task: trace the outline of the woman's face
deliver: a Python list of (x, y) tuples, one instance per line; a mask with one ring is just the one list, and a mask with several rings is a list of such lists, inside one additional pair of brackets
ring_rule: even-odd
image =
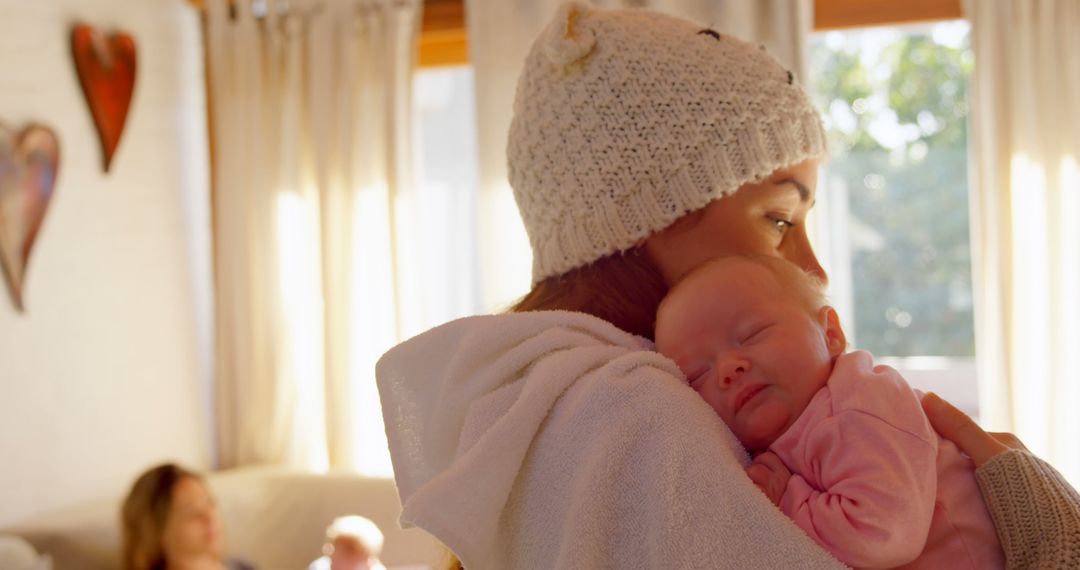
[(172, 489), (171, 506), (167, 517), (162, 539), (166, 560), (171, 561), (206, 557), (219, 558), (221, 553), (222, 535), (222, 527), (215, 502), (200, 480), (192, 477), (184, 477), (178, 481)]
[(701, 210), (686, 215), (664, 230), (647, 238), (643, 246), (669, 285), (676, 283), (689, 271), (709, 259), (728, 255), (761, 254), (782, 257), (824, 280), (826, 276), (809, 243), (805, 225), (807, 215), (815, 200), (818, 164), (817, 160), (808, 160), (789, 168), (778, 170), (762, 182), (745, 185), (733, 194), (714, 201)]

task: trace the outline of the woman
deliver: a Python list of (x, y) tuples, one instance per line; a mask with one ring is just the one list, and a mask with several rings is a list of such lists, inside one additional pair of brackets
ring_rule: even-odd
[(126, 570), (255, 570), (249, 563), (222, 560), (223, 542), (222, 527), (215, 503), (200, 475), (173, 464), (163, 464), (146, 471), (136, 480), (124, 502), (121, 513), (122, 525), (122, 567)]
[[(509, 314), (461, 319), (431, 330), (387, 352), (376, 368), (404, 523), (423, 527), (445, 543), (467, 568), (601, 567), (750, 568), (835, 568), (841, 566), (785, 520), (742, 472), (748, 457), (728, 430), (692, 392), (673, 363), (653, 352), (650, 340), (657, 305), (668, 289), (695, 266), (718, 255), (754, 253), (781, 257), (825, 278), (808, 240), (804, 223), (815, 198), (818, 162), (827, 150), (819, 117), (790, 72), (759, 48), (675, 18), (640, 10), (605, 11), (573, 3), (562, 7), (530, 52), (519, 82), (508, 148), (510, 181), (533, 248), (533, 289)], [(1034, 458), (1009, 453), (1017, 462), (1037, 466), (1023, 486), (1026, 492), (1061, 499), (1063, 517), (1052, 530), (1080, 529), (1080, 498)], [(1004, 448), (971, 424), (951, 433), (956, 413), (932, 399), (926, 407), (943, 434), (990, 455)], [(1003, 541), (1008, 556), (1036, 551), (1038, 541)], [(1029, 506), (1009, 504), (1006, 525), (1032, 512)], [(994, 459), (984, 467), (1011, 476), (1020, 469)]]

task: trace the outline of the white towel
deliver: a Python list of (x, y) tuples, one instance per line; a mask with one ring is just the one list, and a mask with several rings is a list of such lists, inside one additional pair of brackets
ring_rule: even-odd
[(844, 567), (810, 540), (756, 489), (745, 475), (746, 453), (717, 416), (685, 383), (675, 364), (652, 350), (652, 344), (589, 315), (565, 312), (535, 312), (460, 319), (426, 332), (389, 351), (377, 364), (377, 377), (396, 480), (403, 507), (402, 525), (423, 527), (452, 549), (468, 570), (495, 568), (840, 568)]

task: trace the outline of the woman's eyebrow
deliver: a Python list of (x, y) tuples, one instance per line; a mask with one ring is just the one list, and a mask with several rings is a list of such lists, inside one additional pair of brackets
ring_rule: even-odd
[(801, 182), (793, 178), (785, 178), (774, 183), (777, 185), (789, 183), (795, 186), (799, 193), (802, 202), (807, 202), (810, 198), (810, 190)]

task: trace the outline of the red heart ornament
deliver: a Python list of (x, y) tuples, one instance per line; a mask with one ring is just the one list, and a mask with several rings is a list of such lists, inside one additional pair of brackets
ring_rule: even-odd
[(107, 37), (90, 25), (80, 24), (73, 27), (71, 39), (73, 55), (78, 76), (100, 138), (104, 157), (104, 169), (107, 173), (123, 130), (132, 97), (136, 68), (136, 45), (130, 34), (116, 33)]
[(24, 310), (23, 291), (30, 254), (54, 190), (59, 162), (59, 141), (51, 129), (40, 125), (30, 125), (21, 131), (14, 131), (0, 124), (0, 262), (6, 275), (17, 309)]

